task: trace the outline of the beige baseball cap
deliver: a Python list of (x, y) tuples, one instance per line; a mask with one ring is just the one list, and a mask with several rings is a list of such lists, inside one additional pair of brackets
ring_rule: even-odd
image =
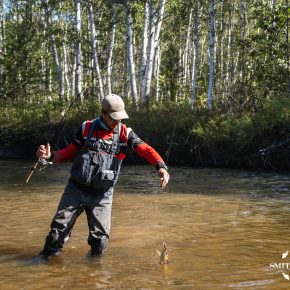
[(110, 116), (111, 117), (116, 120), (126, 119), (130, 118), (129, 117), (125, 110), (125, 106), (123, 101), (121, 97), (115, 94), (111, 94), (106, 96), (105, 96), (103, 100), (102, 101), (102, 109), (107, 112)]

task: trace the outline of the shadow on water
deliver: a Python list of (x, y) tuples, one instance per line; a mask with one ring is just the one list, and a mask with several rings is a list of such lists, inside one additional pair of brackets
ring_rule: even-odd
[[(124, 167), (114, 194), (111, 235), (108, 252), (100, 260), (90, 260), (86, 256), (88, 250), (87, 239), (88, 232), (86, 218), (83, 214), (76, 223), (71, 239), (65, 246), (61, 256), (52, 258), (48, 263), (36, 266), (29, 264), (30, 259), (41, 250), (68, 175), (70, 165), (57, 165), (40, 172), (36, 172), (29, 184), (23, 184), (24, 177), (31, 166), (30, 162), (22, 161), (0, 161), (0, 216), (1, 220), (0, 233), (0, 289), (149, 289), (290, 289), (290, 283), (284, 275), (290, 274), (290, 270), (270, 267), (274, 263), (290, 263), (290, 258), (282, 259), (281, 254), (290, 249), (289, 239), (290, 206), (290, 179), (288, 175), (237, 170), (215, 169), (171, 168), (172, 175), (170, 185), (165, 191), (161, 191), (156, 173), (150, 166)], [(160, 265), (156, 249), (161, 250), (164, 240), (170, 251), (170, 264)]]

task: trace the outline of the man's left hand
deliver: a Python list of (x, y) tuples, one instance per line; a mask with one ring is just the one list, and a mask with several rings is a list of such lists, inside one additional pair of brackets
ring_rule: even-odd
[(168, 184), (170, 176), (168, 172), (163, 168), (160, 168), (158, 172), (159, 172), (160, 180), (160, 186), (162, 190), (167, 184)]

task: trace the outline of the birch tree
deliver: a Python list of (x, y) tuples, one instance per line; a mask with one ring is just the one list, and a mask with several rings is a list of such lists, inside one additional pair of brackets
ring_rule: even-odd
[(216, 22), (216, 27), (218, 27), (218, 33), (216, 33), (216, 46), (214, 60), (215, 58), (216, 68), (216, 77), (217, 81), (215, 83), (215, 91), (218, 92), (218, 96), (222, 99), (224, 84), (224, 53), (224, 3), (219, 3), (219, 6), (217, 10), (220, 10), (219, 16), (217, 21)]
[(112, 83), (111, 78), (112, 72), (113, 54), (113, 50), (115, 41), (116, 31), (116, 21), (118, 6), (117, 4), (114, 4), (113, 8), (113, 12), (112, 27), (110, 35), (109, 52), (108, 56), (107, 73), (107, 82), (108, 94), (111, 94), (112, 92)]
[(147, 102), (150, 90), (150, 89), (147, 88), (149, 87), (151, 83), (151, 79), (154, 56), (154, 37), (155, 33), (154, 14), (154, 6), (152, 0), (149, 4), (149, 16), (150, 14), (149, 21), (149, 35), (147, 47), (146, 52), (147, 55), (146, 60), (145, 72), (142, 80), (141, 87), (141, 97), (143, 101)]
[(233, 0), (229, 0), (229, 18), (227, 32), (227, 50), (226, 65), (225, 72), (226, 70), (225, 81), (226, 87), (228, 87), (230, 82), (230, 68), (232, 53), (231, 54), (232, 44), (232, 19), (234, 7)]
[(245, 4), (244, 0), (239, 0), (239, 9), (240, 27), (240, 43), (241, 43), (240, 47), (237, 61), (238, 63), (238, 73), (239, 77), (243, 82), (244, 72), (244, 48), (245, 30), (246, 21), (245, 8)]
[(189, 21), (186, 36), (186, 41), (183, 58), (183, 85), (186, 85), (189, 75), (189, 67), (188, 63), (189, 55), (189, 48), (191, 29), (192, 25), (191, 23), (192, 21), (193, 9), (191, 9), (189, 15)]
[(147, 54), (148, 38), (148, 34), (149, 16), (149, 9), (148, 0), (146, 0), (144, 1), (143, 12), (143, 20), (142, 39), (142, 52), (141, 59), (140, 64), (141, 62), (140, 73), (140, 83), (142, 83), (142, 79), (144, 78), (146, 69), (146, 58)]
[(133, 43), (133, 39), (132, 20), (130, 4), (129, 0), (127, 0), (126, 3), (126, 26), (127, 40), (128, 60), (130, 75), (131, 92), (132, 96), (133, 103), (136, 104), (137, 102), (137, 88), (135, 72), (134, 52)]
[(82, 64), (82, 59), (81, 38), (81, 12), (80, 1), (78, 0), (74, 0), (75, 10), (75, 30), (76, 35), (75, 46), (75, 93), (79, 96), (82, 101), (83, 97), (81, 93), (82, 91), (82, 80), (83, 74), (82, 76), (83, 71)]
[(194, 45), (193, 55), (193, 59), (192, 78), (192, 86), (191, 90), (190, 107), (190, 108), (192, 112), (195, 100), (196, 89), (197, 81), (198, 58), (199, 42), (199, 0), (196, 0), (195, 9), (195, 25), (194, 38), (194, 42), (193, 47)]
[(214, 76), (214, 58), (215, 38), (215, 23), (214, 4), (214, 0), (210, 0), (210, 27), (209, 46), (209, 56), (210, 54), (209, 63), (209, 67), (210, 65), (209, 72), (209, 78), (208, 89), (207, 100), (208, 108), (211, 112), (212, 108), (212, 95)]
[(159, 6), (157, 17), (157, 26), (156, 23), (153, 1), (150, 1), (149, 7), (150, 15), (149, 27), (150, 27), (148, 44), (147, 47), (147, 57), (145, 74), (142, 81), (141, 88), (141, 99), (147, 102), (150, 94), (151, 88), (152, 75), (153, 73), (154, 59), (157, 47), (158, 47), (162, 21), (164, 13), (165, 5), (165, 0), (161, 0)]
[(65, 84), (66, 90), (66, 94), (68, 100), (70, 97), (70, 90), (69, 73), (68, 55), (67, 40), (67, 32), (66, 23), (63, 23), (62, 27), (63, 31), (63, 39), (62, 43), (63, 53), (63, 77)]
[(102, 100), (104, 97), (103, 81), (100, 72), (99, 64), (96, 47), (96, 36), (95, 25), (93, 9), (91, 2), (92, 1), (88, 1), (89, 9), (89, 15), (91, 42), (91, 49), (93, 64), (93, 69), (96, 74), (99, 84), (100, 96)]
[[(62, 69), (59, 58), (58, 51), (53, 31), (49, 32), (48, 32), (50, 43), (51, 50), (52, 50), (54, 65), (58, 81), (58, 85), (59, 97), (62, 98), (64, 94), (63, 77)], [(50, 10), (48, 4), (48, 0), (43, 0), (44, 7), (44, 11), (46, 16), (46, 26), (48, 30), (50, 30), (52, 25), (51, 16)]]

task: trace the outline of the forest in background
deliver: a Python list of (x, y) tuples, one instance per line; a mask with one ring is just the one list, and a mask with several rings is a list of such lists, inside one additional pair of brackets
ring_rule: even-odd
[[(58, 0), (0, 0), (0, 156), (32, 157), (38, 143), (53, 139), (55, 147), (64, 145), (73, 134), (76, 124), (86, 119), (93, 118), (99, 111), (99, 101), (106, 95), (112, 92), (121, 95), (126, 103), (130, 117), (127, 123), (142, 137), (160, 151), (170, 163), (190, 165), (242, 166), (290, 169), (290, 88), (289, 65), (289, 22), (290, 10), (288, 0), (259, 0), (255, 1), (237, 0), (166, 0), (121, 1), (105, 0), (62, 1)], [(65, 113), (66, 128), (57, 124)]]

